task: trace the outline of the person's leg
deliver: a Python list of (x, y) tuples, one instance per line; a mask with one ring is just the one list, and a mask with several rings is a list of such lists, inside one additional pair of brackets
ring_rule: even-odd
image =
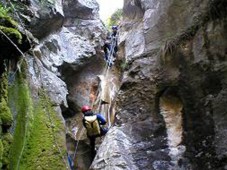
[(103, 128), (102, 126), (101, 131), (101, 136), (105, 135), (108, 131), (108, 128)]
[(105, 53), (105, 60), (108, 61), (108, 53)]
[(95, 137), (89, 137), (91, 149), (93, 152), (95, 149)]
[(96, 155), (95, 144), (95, 139), (97, 138), (93, 137), (89, 137), (91, 150), (91, 156), (93, 160), (95, 156)]
[(96, 153), (95, 146), (95, 142), (96, 138), (94, 137), (89, 137), (91, 150), (92, 156), (95, 157)]

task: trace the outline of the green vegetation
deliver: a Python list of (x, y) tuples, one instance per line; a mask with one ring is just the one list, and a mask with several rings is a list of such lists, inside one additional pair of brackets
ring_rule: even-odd
[[(3, 32), (10, 38), (14, 41), (18, 43), (21, 43), (22, 41), (22, 36), (20, 32), (19, 32), (17, 28), (18, 26), (17, 22), (10, 17), (9, 13), (10, 9), (8, 8), (3, 7), (0, 2), (0, 30)], [(1, 41), (5, 42), (4, 41), (1, 37), (0, 40)]]
[[(15, 128), (13, 136), (14, 140), (10, 149), (10, 169), (14, 170), (21, 169), (32, 170), (37, 169), (65, 169), (65, 165), (62, 158), (66, 153), (65, 146), (65, 135), (60, 136), (60, 132), (64, 132), (64, 126), (54, 109), (52, 104), (47, 96), (44, 91), (39, 91), (39, 98), (34, 104), (30, 94), (28, 85), (23, 76), (25, 76), (22, 74), (17, 77), (16, 81), (13, 86), (10, 87), (9, 92), (9, 96), (10, 108), (14, 108), (15, 113)], [(56, 147), (56, 142), (62, 151), (60, 154), (57, 145)]]
[[(8, 85), (7, 76), (9, 76), (5, 73), (4, 73), (1, 78), (0, 83), (0, 123), (1, 127), (0, 132), (1, 136), (0, 141), (0, 167), (1, 169), (3, 165), (5, 169), (6, 168), (9, 169), (8, 164), (9, 166), (9, 147), (12, 141), (11, 135), (7, 132), (13, 121), (13, 118), (10, 110), (8, 106)], [(5, 132), (3, 134), (3, 127)]]
[[(16, 79), (11, 86), (8, 86), (8, 73), (3, 73), (0, 82), (0, 137), (0, 169), (9, 169), (13, 170), (24, 169), (28, 170), (41, 169), (67, 169), (63, 159), (66, 155), (65, 140), (65, 135), (60, 132), (64, 132), (64, 125), (60, 118), (54, 109), (54, 107), (47, 96), (44, 91), (39, 92), (40, 96), (37, 96), (35, 103), (30, 93), (30, 89), (26, 79), (26, 65), (21, 66), (22, 71), (16, 75)], [(22, 42), (22, 36), (18, 29), (18, 24), (10, 16), (10, 9), (4, 7), (0, 2), (0, 30), (10, 38), (14, 42), (18, 44)], [(0, 31), (0, 44), (5, 44), (10, 42), (4, 37)], [(47, 3), (51, 3), (53, 1), (46, 1)], [(10, 126), (12, 128), (9, 133)], [(58, 151), (60, 147), (61, 151)]]
[(16, 119), (14, 124), (15, 128), (14, 135), (13, 134), (14, 140), (10, 151), (11, 165), (9, 166), (13, 167), (10, 169), (18, 169), (21, 158), (22, 155), (24, 150), (24, 146), (26, 142), (26, 138), (29, 134), (29, 132), (28, 128), (32, 119), (33, 110), (32, 105), (33, 105), (31, 99), (28, 86), (26, 82), (23, 78), (22, 75), (19, 75), (14, 83), (14, 85), (9, 88), (9, 95), (10, 107), (15, 109)]
[(106, 24), (108, 29), (112, 29), (110, 28), (114, 25), (119, 25), (122, 18), (123, 10), (121, 9), (117, 9), (107, 21), (107, 23)]
[(0, 93), (1, 95), (0, 96), (6, 100), (8, 103), (8, 82), (7, 78), (8, 74), (7, 73), (3, 73), (0, 79)]
[(13, 141), (13, 138), (11, 134), (9, 133), (4, 134), (2, 137), (3, 149), (4, 153), (3, 151), (3, 157), (2, 161), (4, 169), (10, 169), (10, 160), (11, 162), (10, 155), (10, 148)]
[(4, 32), (10, 39), (18, 41), (16, 42), (20, 44), (21, 44), (22, 40), (22, 36), (20, 32), (14, 28), (10, 28), (2, 26), (0, 26), (0, 30)]
[(11, 124), (13, 120), (11, 112), (9, 108), (5, 99), (3, 98), (1, 98), (0, 103), (0, 113), (1, 123), (4, 125), (11, 125)]
[(10, 8), (3, 7), (3, 6), (0, 2), (0, 15), (7, 16), (9, 11), (10, 11)]
[(1, 138), (0, 141), (0, 168), (2, 168), (2, 164), (3, 154), (3, 146)]
[(122, 71), (126, 70), (128, 66), (128, 62), (127, 61), (123, 61), (120, 63), (120, 67)]
[[(57, 134), (63, 131), (63, 125), (56, 113), (53, 109), (49, 100), (44, 92), (40, 95), (40, 99), (35, 108), (34, 121), (31, 128), (31, 133), (28, 139), (23, 159), (22, 159), (20, 167), (22, 169), (32, 170), (38, 167), (42, 169), (65, 169), (65, 166), (62, 161), (62, 157), (67, 154), (65, 150), (61, 153), (59, 153), (58, 147), (55, 142), (56, 142), (60, 145), (60, 149), (64, 148), (63, 143), (64, 145), (64, 136), (60, 137), (60, 136), (56, 137)], [(30, 157), (26, 157), (27, 154)]]

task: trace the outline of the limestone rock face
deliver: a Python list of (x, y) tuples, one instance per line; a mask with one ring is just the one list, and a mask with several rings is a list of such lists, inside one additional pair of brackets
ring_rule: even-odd
[[(88, 16), (84, 18), (85, 20), (80, 19), (76, 14), (74, 17), (73, 22), (70, 21), (71, 17), (66, 14), (65, 23), (61, 29), (54, 33), (48, 36), (43, 40), (34, 48), (32, 54), (36, 57), (28, 57), (29, 63), (31, 63), (30, 72), (32, 79), (35, 84), (43, 85), (45, 89), (50, 92), (50, 96), (52, 96), (53, 101), (57, 104), (63, 104), (67, 106), (66, 96), (68, 93), (67, 85), (68, 81), (74, 81), (67, 78), (71, 73), (76, 72), (87, 64), (92, 61), (95, 63), (100, 60), (101, 62), (103, 58), (97, 55), (101, 53), (101, 46), (103, 39), (105, 30), (101, 22), (97, 17), (97, 19), (87, 20), (91, 18)], [(97, 3), (92, 1), (87, 1), (74, 4), (75, 8), (73, 12), (78, 14), (83, 10), (84, 6), (89, 7), (91, 10), (88, 14), (93, 16), (92, 10), (97, 15), (96, 7), (98, 9)], [(64, 1), (64, 10), (66, 11), (71, 10), (68, 8), (73, 8), (72, 5), (67, 6), (67, 4), (73, 3), (70, 1)], [(43, 30), (39, 30), (39, 36)], [(100, 65), (100, 69), (103, 67)]]
[[(31, 43), (31, 49), (25, 55), (27, 79), (29, 80), (29, 92), (25, 92), (31, 95), (32, 99), (36, 102), (41, 98), (43, 93), (50, 98), (50, 102), (42, 101), (39, 107), (44, 110), (35, 110), (40, 114), (34, 116), (37, 123), (42, 122), (44, 128), (31, 129), (31, 135), (35, 131), (31, 141), (37, 137), (36, 134), (46, 134), (43, 139), (36, 141), (39, 142), (45, 140), (50, 148), (55, 147), (51, 152), (56, 152), (53, 155), (61, 166), (57, 167), (58, 164), (54, 165), (55, 162), (49, 166), (38, 161), (36, 162), (39, 169), (47, 166), (49, 169), (55, 169), (65, 167), (65, 169), (69, 168), (65, 152), (66, 146), (73, 145), (72, 149), (67, 148), (70, 157), (74, 154), (76, 140), (82, 140), (78, 151), (82, 153), (84, 148), (89, 149), (88, 144), (83, 141), (86, 138), (84, 130), (84, 136), (79, 139), (77, 132), (75, 138), (69, 135), (72, 127), (70, 124), (73, 122), (73, 126), (78, 129), (82, 127), (80, 107), (85, 104), (89, 105), (92, 101), (92, 92), (97, 91), (97, 75), (102, 74), (105, 64), (103, 57), (103, 53), (101, 48), (106, 31), (104, 26), (98, 16), (98, 12), (99, 6), (95, 0), (78, 1), (64, 0), (49, 1), (31, 0), (26, 1), (20, 0), (14, 3), (17, 5), (17, 13), (20, 18), (19, 22), (22, 30), (27, 29), (25, 32), (35, 39)], [(88, 156), (82, 155), (79, 160), (82, 163), (77, 167), (88, 168), (92, 160), (89, 152)], [(24, 143), (30, 145), (30, 141), (26, 141), (24, 137), (25, 142), (21, 142), (21, 148), (18, 149), (18, 153), (22, 154), (20, 149), (26, 147), (26, 153), (33, 152), (29, 147), (23, 145)], [(55, 119), (53, 123), (48, 118), (48, 111), (49, 107), (54, 108), (53, 114)], [(58, 146), (53, 142), (53, 132), (57, 138)], [(22, 167), (29, 167), (31, 163), (24, 161)], [(59, 153), (54, 150), (59, 146), (62, 153)], [(65, 132), (71, 137), (65, 139)], [(47, 160), (45, 154), (40, 160)], [(25, 115), (25, 123), (30, 124), (26, 122), (29, 116)], [(76, 117), (72, 120), (66, 118), (74, 116)], [(21, 126), (27, 126), (23, 121)], [(25, 131), (25, 138), (29, 132)], [(45, 153), (45, 147), (42, 151), (37, 150)], [(21, 160), (16, 159), (19, 164)], [(3, 1), (8, 5), (8, 1)], [(22, 158), (27, 158), (23, 154)], [(48, 132), (44, 133), (47, 128)], [(41, 104), (45, 105), (44, 108)]]
[[(70, 138), (67, 138), (67, 145), (72, 145), (75, 140), (85, 140), (86, 136), (85, 130), (81, 138), (82, 122), (82, 116), (79, 108), (83, 105), (90, 105), (93, 101), (91, 96), (94, 90), (97, 90), (97, 75), (101, 74), (105, 65), (102, 55), (103, 55), (101, 47), (104, 39), (106, 30), (98, 17), (98, 5), (95, 1), (91, 0), (89, 1), (64, 1), (63, 8), (65, 18), (62, 27), (59, 29), (55, 27), (57, 30), (44, 38), (32, 51), (32, 56), (28, 55), (27, 60), (29, 64), (29, 72), (31, 80), (31, 83), (34, 87), (34, 89), (38, 87), (43, 87), (48, 93), (53, 103), (62, 109), (62, 113), (65, 118), (66, 132), (68, 134), (72, 134), (72, 129), (78, 129), (75, 133), (75, 137), (73, 136), (74, 141)], [(80, 160), (87, 159), (88, 162), (92, 161), (89, 156), (83, 155), (77, 158), (81, 165), (76, 164), (77, 167), (87, 167), (90, 163), (84, 163)], [(74, 144), (74, 148), (68, 148), (69, 155), (73, 157), (75, 146)], [(81, 145), (89, 146), (84, 141), (81, 141)], [(79, 152), (83, 152), (83, 148), (79, 147)]]
[[(75, 143), (80, 142), (78, 149), (78, 155), (75, 160), (74, 164), (76, 168), (86, 169), (90, 166), (92, 159), (88, 143), (86, 139), (86, 132), (83, 128), (82, 121), (82, 115), (80, 109), (83, 105), (92, 105), (95, 96), (98, 89), (98, 80), (97, 75), (101, 75), (105, 66), (102, 49), (103, 41), (106, 31), (104, 26), (98, 16), (98, 10), (99, 8), (97, 2), (93, 0), (81, 1), (72, 1), (68, 0), (63, 2), (64, 20), (60, 29), (56, 27), (56, 30), (43, 38), (40, 42), (32, 51), (32, 56), (28, 55), (27, 60), (30, 64), (29, 73), (32, 80), (31, 82), (34, 87), (43, 87), (48, 93), (52, 101), (57, 107), (61, 107), (62, 114), (65, 119), (66, 131), (67, 136), (66, 141), (68, 155), (73, 159), (76, 147)], [(87, 154), (79, 154), (85, 152)]]
[[(195, 1), (163, 0), (159, 1), (139, 0), (125, 0), (124, 7), (124, 19), (121, 27), (120, 36), (121, 49), (126, 58), (127, 64), (117, 102), (117, 115), (116, 126), (107, 135), (91, 167), (93, 169), (187, 169), (224, 169), (226, 164), (226, 135), (225, 131), (226, 113), (225, 105), (226, 87), (226, 47), (227, 43), (226, 36), (226, 13), (227, 5), (225, 1), (217, 0), (211, 2), (207, 0)], [(123, 162), (120, 166), (118, 162)]]
[(41, 39), (48, 35), (54, 31), (60, 28), (62, 25), (64, 17), (62, 0), (38, 1), (40, 0), (30, 0), (28, 1), (21, 1), (16, 2), (22, 11), (18, 12), (22, 22), (23, 20), (26, 25), (26, 27), (36, 38)]
[(69, 0), (64, 2), (64, 12), (66, 17), (69, 18), (76, 17), (82, 19), (98, 19), (98, 12), (99, 8), (98, 3), (94, 0)]

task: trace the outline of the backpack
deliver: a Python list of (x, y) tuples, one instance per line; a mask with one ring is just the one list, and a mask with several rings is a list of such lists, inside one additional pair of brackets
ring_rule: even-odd
[(99, 136), (101, 133), (99, 122), (98, 123), (97, 116), (95, 115), (91, 116), (84, 116), (85, 126), (87, 130), (87, 135), (91, 137), (92, 136)]

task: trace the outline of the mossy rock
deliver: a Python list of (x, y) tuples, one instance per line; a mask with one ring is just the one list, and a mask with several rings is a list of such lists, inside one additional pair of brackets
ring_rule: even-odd
[(11, 125), (13, 121), (13, 118), (10, 110), (4, 98), (2, 98), (0, 102), (0, 118), (2, 122), (3, 125)]
[[(21, 44), (22, 40), (22, 36), (20, 32), (19, 33), (17, 26), (18, 28), (18, 23), (11, 17), (9, 16), (8, 11), (9, 10), (5, 9), (0, 3), (0, 30), (6, 34), (9, 38), (13, 40), (13, 41), (18, 43)], [(0, 36), (0, 40), (4, 42), (7, 39), (4, 36)]]
[(9, 87), (9, 92), (8, 90), (9, 96), (9, 104), (10, 108), (14, 108), (13, 113), (14, 111), (15, 119), (13, 124), (14, 126), (14, 130), (13, 134), (14, 140), (11, 146), (10, 151), (10, 165), (11, 169), (18, 169), (19, 163), (24, 150), (24, 146), (26, 142), (26, 139), (28, 135), (29, 131), (29, 122), (33, 113), (33, 107), (32, 109), (33, 104), (30, 96), (29, 89), (27, 83), (23, 78), (22, 73), (18, 74), (20, 75), (16, 75), (16, 77), (15, 81), (13, 85)]
[(8, 78), (7, 80), (8, 75), (5, 71), (2, 75), (1, 79), (0, 80), (0, 96), (2, 96), (6, 101), (7, 103), (8, 101)]
[(17, 29), (3, 26), (0, 26), (0, 30), (4, 32), (9, 38), (18, 43), (21, 44), (22, 40), (22, 35), (21, 34)]
[[(34, 105), (30, 94), (30, 90), (22, 72), (19, 76), (17, 75), (13, 86), (10, 86), (9, 91), (9, 102), (10, 108), (14, 108), (15, 112), (14, 113), (15, 117), (14, 124), (15, 129), (13, 134), (14, 140), (11, 146), (10, 153), (10, 165), (11, 169), (21, 169), (32, 170), (40, 168), (41, 169), (66, 169), (64, 161), (61, 159), (66, 156), (65, 141), (65, 136), (60, 132), (64, 132), (64, 126), (54, 109), (52, 104), (47, 96), (44, 92), (40, 92), (39, 100)], [(59, 152), (59, 147), (62, 152)]]
[(2, 136), (3, 152), (2, 164), (4, 167), (4, 169), (10, 169), (9, 166), (11, 160), (10, 159), (10, 154), (9, 156), (10, 150), (10, 148), (13, 141), (13, 136), (9, 133), (7, 133)]
[(2, 136), (2, 120), (0, 118), (0, 136)]
[[(45, 96), (41, 95), (39, 101), (36, 106), (34, 115), (35, 115), (31, 129), (30, 135), (27, 141), (27, 146), (26, 144), (24, 155), (20, 164), (20, 168), (23, 169), (32, 170), (38, 167), (41, 169), (66, 169), (65, 165), (62, 159), (66, 153), (64, 146), (64, 136), (57, 136), (60, 132), (64, 130), (64, 127), (62, 123), (56, 113), (52, 107), (49, 99)], [(58, 151), (60, 147), (61, 152)]]
[(3, 154), (3, 146), (1, 138), (0, 141), (0, 170), (2, 168), (2, 164)]
[(16, 28), (18, 26), (17, 22), (13, 20), (10, 16), (6, 15), (4, 17), (4, 15), (0, 13), (0, 25), (3, 25), (7, 27), (11, 27)]

